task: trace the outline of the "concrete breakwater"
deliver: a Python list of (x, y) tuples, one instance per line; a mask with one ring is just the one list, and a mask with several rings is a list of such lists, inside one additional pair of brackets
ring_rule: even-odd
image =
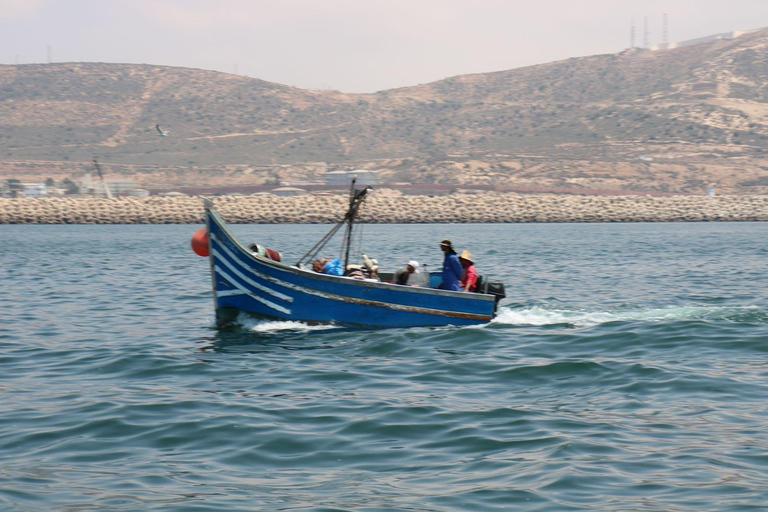
[[(682, 196), (673, 197), (526, 195), (503, 193), (488, 193), (480, 195), (453, 194), (446, 196), (403, 196), (380, 194), (376, 192), (367, 200), (360, 217), (362, 221), (376, 223), (477, 223), (632, 222), (768, 221), (768, 196), (720, 196), (716, 197)], [(0, 224), (200, 224), (204, 222), (203, 198), (191, 196), (182, 197), (118, 198), (70, 198), (56, 197), (0, 199)], [(333, 223), (342, 219), (348, 200), (345, 196), (305, 196), (292, 197), (248, 196), (224, 196), (211, 198), (224, 219), (231, 223), (288, 224), (307, 223)]]

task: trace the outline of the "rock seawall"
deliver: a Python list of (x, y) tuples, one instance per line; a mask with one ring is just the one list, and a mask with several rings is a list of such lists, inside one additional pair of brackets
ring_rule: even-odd
[[(652, 222), (746, 221), (768, 221), (768, 196), (720, 196), (716, 197), (678, 196), (674, 197), (526, 195), (497, 193), (479, 195), (419, 196), (373, 196), (368, 199), (360, 217), (362, 221), (374, 223), (461, 223)], [(57, 197), (0, 199), (0, 224), (199, 224), (204, 222), (203, 198), (189, 197), (112, 198), (79, 198)], [(341, 219), (348, 203), (346, 196), (330, 197), (307, 196), (287, 197), (224, 196), (211, 198), (222, 216), (231, 223), (291, 224), (306, 223), (335, 223)]]

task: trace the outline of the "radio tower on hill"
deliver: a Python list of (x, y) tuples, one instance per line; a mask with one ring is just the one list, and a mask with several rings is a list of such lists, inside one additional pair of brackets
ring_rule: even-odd
[(647, 16), (645, 17), (644, 18), (644, 23), (643, 44), (643, 48), (648, 50), (649, 46), (649, 37), (648, 20)]
[(635, 22), (634, 17), (632, 20), (630, 34), (630, 49), (634, 49), (635, 47)]

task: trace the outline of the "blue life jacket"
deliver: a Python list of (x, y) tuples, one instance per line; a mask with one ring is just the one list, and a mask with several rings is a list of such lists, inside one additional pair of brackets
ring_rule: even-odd
[(324, 265), (322, 269), (322, 273), (325, 274), (339, 276), (344, 276), (343, 265), (340, 259), (336, 258), (329, 262)]

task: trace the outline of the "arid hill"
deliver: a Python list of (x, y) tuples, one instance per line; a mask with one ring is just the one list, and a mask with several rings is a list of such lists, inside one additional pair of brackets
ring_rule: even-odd
[[(700, 193), (712, 182), (720, 192), (768, 194), (768, 30), (691, 47), (659, 51), (633, 49), (617, 54), (580, 58), (500, 72), (459, 76), (424, 85), (366, 94), (306, 91), (247, 77), (201, 70), (141, 65), (78, 63), (0, 66), (0, 178), (38, 179), (77, 176), (96, 155), (110, 176), (133, 178), (148, 187), (224, 184), (258, 184), (289, 179), (315, 179), (328, 169), (370, 168), (381, 171), (388, 182), (588, 188)], [(160, 137), (157, 125), (170, 133)]]

